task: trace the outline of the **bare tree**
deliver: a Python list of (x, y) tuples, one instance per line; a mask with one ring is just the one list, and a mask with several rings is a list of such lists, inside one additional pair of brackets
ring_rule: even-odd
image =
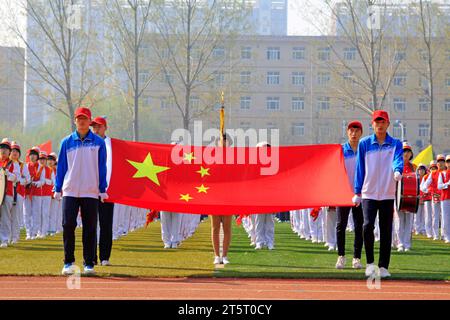
[[(392, 15), (387, 0), (366, 0), (362, 1), (352, 0), (335, 1), (323, 0), (321, 4), (322, 8), (318, 11), (320, 15), (329, 15), (328, 21), (334, 21), (331, 32), (336, 34), (324, 37), (328, 45), (323, 54), (331, 57), (319, 62), (331, 70), (334, 76), (339, 77), (342, 81), (332, 81), (336, 84), (333, 88), (338, 99), (343, 101), (345, 105), (354, 105), (370, 114), (375, 110), (384, 107), (395, 75), (404, 59), (403, 55), (407, 48), (407, 39), (396, 35), (392, 28)], [(321, 33), (329, 33), (330, 29), (324, 30), (324, 26), (314, 21), (310, 21)], [(313, 7), (318, 3), (310, 2), (309, 6)], [(344, 48), (348, 49), (348, 53), (341, 53)]]
[[(82, 24), (81, 17), (81, 9), (86, 7), (77, 5), (78, 1), (72, 0), (56, 0), (52, 1), (26, 0), (14, 4), (20, 6), (21, 15), (11, 17), (10, 31), (17, 36), (26, 48), (23, 58), (29, 71), (27, 75), (27, 88), (32, 91), (27, 93), (38, 97), (43, 105), (47, 105), (61, 113), (71, 120), (72, 130), (76, 129), (73, 120), (74, 109), (83, 103), (86, 97), (103, 81), (102, 77), (93, 77), (99, 70), (92, 70), (92, 47), (91, 49), (92, 39), (89, 28), (89, 19)], [(20, 18), (27, 18), (27, 26), (25, 31), (21, 26)], [(7, 6), (12, 8), (12, 2), (8, 0)]]
[(198, 108), (192, 108), (191, 98), (194, 92), (209, 92), (205, 95), (211, 96), (211, 85), (218, 93), (212, 97), (219, 97), (224, 88), (225, 70), (234, 69), (236, 64), (230, 56), (238, 33), (245, 33), (249, 26), (247, 19), (250, 7), (245, 1), (235, 0), (172, 0), (170, 1), (158, 1), (156, 13), (153, 19), (156, 31), (156, 36), (152, 42), (154, 52), (163, 77), (170, 91), (172, 100), (182, 116), (184, 129), (189, 129), (190, 122), (196, 117), (206, 114), (213, 109), (211, 103), (206, 103)]
[[(125, 100), (132, 109), (133, 119), (132, 123), (133, 137), (134, 141), (139, 140), (139, 117), (140, 99), (145, 90), (148, 86), (153, 78), (148, 72), (142, 77), (139, 77), (143, 70), (142, 59), (145, 43), (144, 44), (145, 35), (149, 33), (150, 16), (152, 12), (153, 3), (152, 0), (105, 0), (105, 10), (107, 18), (107, 22), (111, 27), (112, 34), (110, 40), (119, 58), (119, 65), (124, 72), (129, 86), (128, 92), (122, 92)], [(118, 89), (123, 90), (120, 84)]]

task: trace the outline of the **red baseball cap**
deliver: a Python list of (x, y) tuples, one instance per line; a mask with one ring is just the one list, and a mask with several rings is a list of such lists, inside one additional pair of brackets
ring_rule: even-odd
[(104, 125), (106, 126), (107, 124), (106, 118), (102, 117), (96, 117), (96, 119), (95, 117), (93, 121), (92, 119), (91, 126), (95, 123), (95, 124)]
[(354, 120), (356, 121), (352, 121), (348, 124), (347, 129), (354, 128), (360, 128), (362, 132), (363, 131), (363, 127), (361, 122)]
[(91, 117), (91, 112), (89, 108), (84, 107), (80, 107), (76, 109), (75, 114), (75, 118), (76, 118), (80, 116), (84, 116), (88, 118), (90, 121)]
[(380, 118), (386, 120), (388, 122), (390, 122), (388, 114), (385, 110), (376, 110), (375, 112), (374, 110), (372, 117), (372, 121), (374, 121)]

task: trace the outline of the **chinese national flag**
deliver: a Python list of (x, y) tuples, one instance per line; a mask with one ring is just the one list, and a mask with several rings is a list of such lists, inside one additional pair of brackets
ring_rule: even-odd
[[(112, 157), (112, 172), (108, 192), (110, 202), (163, 211), (219, 215), (263, 213), (272, 213), (297, 209), (330, 206), (352, 206), (352, 189), (349, 184), (344, 164), (342, 149), (340, 145), (291, 146), (264, 148), (240, 148), (200, 147), (134, 142), (115, 139), (111, 139)], [(226, 161), (226, 153), (233, 153), (235, 161)], [(223, 160), (214, 163), (211, 158)], [(238, 162), (238, 155), (245, 155)], [(250, 155), (257, 155), (256, 159)]]

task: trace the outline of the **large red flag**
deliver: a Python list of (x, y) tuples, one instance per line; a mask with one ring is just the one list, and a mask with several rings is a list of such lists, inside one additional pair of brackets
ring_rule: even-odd
[[(221, 148), (185, 146), (135, 142), (111, 139), (112, 155), (112, 174), (108, 189), (109, 201), (138, 207), (182, 213), (226, 214), (270, 213), (298, 209), (328, 206), (351, 206), (353, 194), (346, 173), (341, 145), (321, 145), (272, 147), (266, 155), (267, 148)], [(245, 154), (244, 161), (229, 163), (224, 156), (220, 157), (222, 150), (224, 154), (231, 151), (237, 160), (239, 155)], [(212, 163), (212, 159), (222, 159), (224, 163)]]

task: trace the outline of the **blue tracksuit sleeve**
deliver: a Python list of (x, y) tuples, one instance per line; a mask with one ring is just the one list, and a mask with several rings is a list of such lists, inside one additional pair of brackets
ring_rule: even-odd
[(103, 140), (98, 151), (99, 152), (98, 156), (99, 182), (99, 189), (100, 193), (105, 193), (107, 186), (107, 164), (106, 166), (107, 161), (107, 157), (106, 146)]
[(398, 172), (402, 174), (403, 172), (404, 163), (403, 156), (403, 148), (402, 144), (400, 140), (397, 140), (396, 143), (394, 157), (392, 166), (393, 170), (393, 172)]
[(365, 147), (364, 143), (359, 142), (357, 151), (356, 160), (356, 165), (354, 183), (354, 193), (357, 194), (361, 194), (362, 187), (364, 182), (365, 174)]
[(57, 172), (55, 184), (55, 192), (61, 192), (61, 191), (66, 173), (68, 169), (68, 165), (66, 149), (66, 141), (64, 138), (61, 143), (57, 166)]

